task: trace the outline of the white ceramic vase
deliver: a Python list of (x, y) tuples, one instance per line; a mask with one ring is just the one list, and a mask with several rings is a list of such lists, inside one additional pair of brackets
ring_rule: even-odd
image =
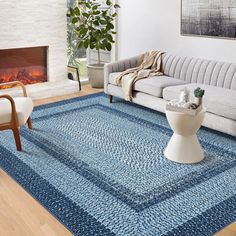
[(194, 99), (194, 103), (198, 105), (199, 106), (203, 105), (202, 104), (202, 97), (195, 97)]

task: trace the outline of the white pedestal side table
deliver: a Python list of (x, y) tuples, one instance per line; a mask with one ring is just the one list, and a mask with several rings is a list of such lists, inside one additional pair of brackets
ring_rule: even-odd
[(189, 164), (200, 162), (204, 159), (204, 152), (199, 142), (196, 134), (202, 124), (205, 115), (206, 109), (204, 108), (196, 115), (191, 115), (179, 112), (165, 110), (168, 121), (174, 133), (169, 142), (167, 147), (164, 152), (167, 159), (180, 163), (184, 163)]

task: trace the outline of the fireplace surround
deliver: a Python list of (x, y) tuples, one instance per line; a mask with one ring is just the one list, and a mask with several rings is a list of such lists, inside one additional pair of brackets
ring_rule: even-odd
[[(0, 18), (0, 50), (34, 48), (47, 46), (47, 55), (46, 82), (34, 84), (28, 84), (27, 87), (28, 94), (34, 99), (62, 95), (79, 91), (79, 84), (75, 81), (71, 81), (67, 79), (67, 21), (66, 17), (67, 9), (67, 0), (26, 0), (22, 1), (14, 0), (9, 1), (0, 1), (0, 7), (1, 11)], [(5, 93), (10, 91), (2, 90), (0, 93)]]

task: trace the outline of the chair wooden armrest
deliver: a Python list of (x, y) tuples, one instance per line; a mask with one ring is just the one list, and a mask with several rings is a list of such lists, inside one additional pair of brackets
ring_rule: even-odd
[(22, 147), (20, 138), (20, 134), (18, 128), (18, 118), (16, 110), (16, 106), (14, 101), (12, 97), (8, 95), (0, 95), (0, 99), (6, 99), (10, 101), (11, 105), (12, 112), (11, 117), (12, 117), (10, 122), (8, 123), (6, 123), (0, 124), (0, 131), (2, 130), (11, 129), (13, 132), (16, 145), (18, 151), (22, 151)]
[(9, 87), (16, 86), (20, 86), (22, 89), (24, 98), (25, 97), (27, 97), (27, 94), (26, 89), (24, 85), (24, 84), (19, 81), (15, 81), (11, 82), (3, 83), (0, 84), (0, 88), (6, 86), (11, 86)]
[[(7, 95), (0, 95), (0, 99), (6, 99), (10, 102), (11, 108), (11, 114), (9, 114), (9, 119), (6, 119), (5, 124), (3, 119), (2, 124), (0, 122), (0, 131), (2, 130), (11, 129), (13, 132), (16, 145), (18, 151), (20, 151), (22, 150), (21, 139), (20, 141), (19, 125), (21, 125), (18, 119), (17, 110), (16, 112), (17, 101), (12, 98), (11, 96)], [(0, 84), (0, 86), (10, 85), (19, 85), (23, 89), (23, 93), (25, 97), (27, 96), (25, 88), (23, 84), (19, 82), (9, 82), (11, 83)], [(33, 105), (32, 108), (31, 112), (28, 109), (28, 113), (26, 113), (26, 115), (25, 120), (27, 117), (27, 123), (29, 128), (32, 129), (32, 124), (30, 116), (31, 113), (33, 109)], [(28, 98), (20, 98), (26, 101), (30, 99)], [(7, 116), (9, 112), (9, 111), (7, 108), (6, 110)], [(26, 102), (27, 107), (30, 108), (27, 106), (31, 104), (30, 103), (28, 104)], [(21, 110), (24, 112), (24, 109)], [(4, 111), (3, 109), (3, 113), (4, 115)], [(4, 103), (3, 106), (4, 108)], [(0, 108), (1, 110), (1, 106)]]
[(18, 127), (18, 119), (16, 109), (15, 103), (12, 97), (8, 95), (0, 95), (0, 99), (3, 98), (1, 99), (6, 99), (10, 101), (12, 113), (12, 119), (10, 124), (0, 124), (0, 130), (8, 129), (9, 125), (16, 127)]

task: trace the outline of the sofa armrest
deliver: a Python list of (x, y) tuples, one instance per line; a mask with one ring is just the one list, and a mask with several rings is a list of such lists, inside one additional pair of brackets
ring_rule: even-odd
[(112, 73), (118, 72), (122, 72), (128, 69), (136, 67), (140, 65), (142, 61), (143, 55), (145, 54), (140, 54), (140, 55), (130, 58), (122, 60), (117, 61), (112, 63), (109, 63), (105, 64), (104, 69), (104, 92), (108, 94), (107, 87), (109, 83), (109, 75)]

